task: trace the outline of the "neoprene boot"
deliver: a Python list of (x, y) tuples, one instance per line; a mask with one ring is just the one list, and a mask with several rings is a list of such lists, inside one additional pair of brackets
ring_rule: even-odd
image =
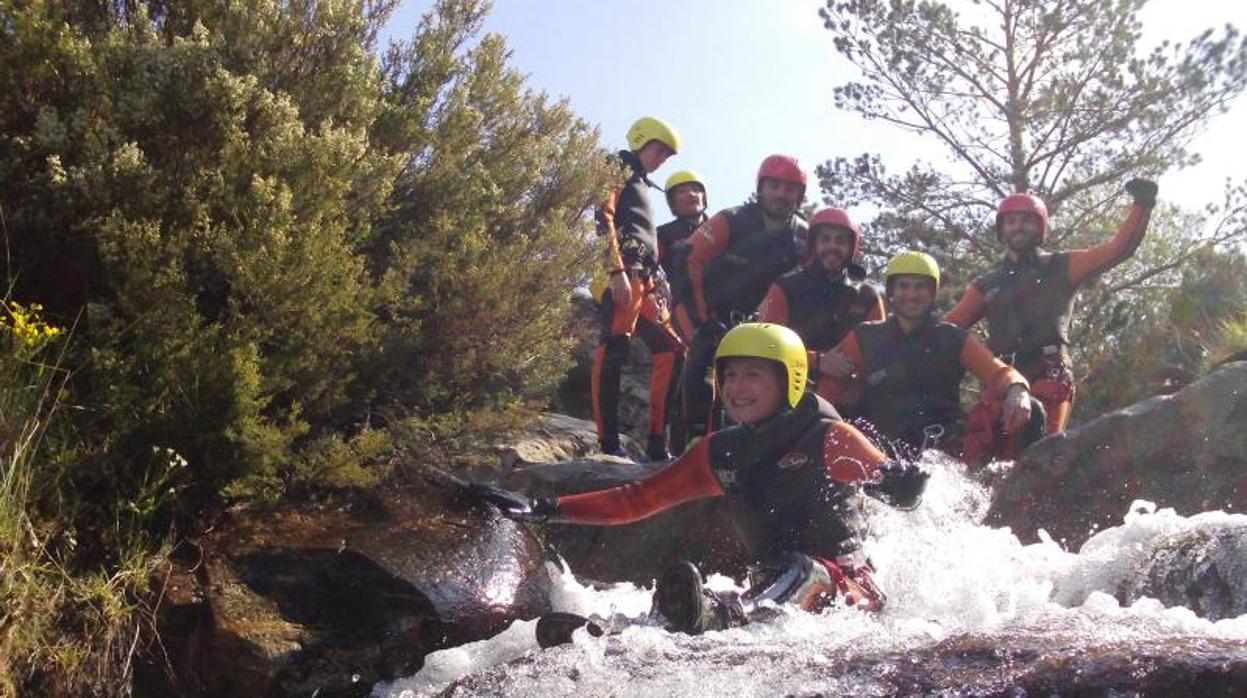
[(665, 438), (662, 434), (651, 434), (648, 438), (646, 453), (648, 459), (652, 462), (657, 462), (669, 460), (671, 456), (667, 449)]
[(696, 635), (712, 630), (721, 630), (748, 623), (742, 604), (735, 595), (718, 595), (704, 587), (701, 573), (692, 562), (681, 561), (667, 568), (657, 582), (655, 592), (655, 605), (661, 615), (669, 622), (669, 630)]

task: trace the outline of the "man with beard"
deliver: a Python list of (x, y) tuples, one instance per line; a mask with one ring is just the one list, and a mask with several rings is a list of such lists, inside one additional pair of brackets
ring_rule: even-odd
[(661, 120), (645, 116), (633, 123), (627, 134), (629, 149), (620, 151), (616, 156), (627, 177), (597, 210), (598, 232), (607, 238), (606, 261), (609, 286), (600, 298), (601, 339), (594, 352), (591, 379), (591, 398), (601, 452), (613, 455), (625, 455), (620, 443), (618, 407), (622, 369), (627, 359), (630, 338), (634, 333), (646, 343), (653, 358), (650, 394), (650, 424), (647, 454), (653, 460), (667, 459), (665, 432), (667, 397), (682, 344), (669, 327), (665, 305), (659, 291), (661, 274), (658, 262), (657, 238), (647, 189), (656, 187), (647, 177), (680, 148), (675, 130)]
[[(982, 465), (992, 458), (1013, 458), (1020, 447), (1042, 436), (1042, 409), (1031, 399), (1025, 377), (995, 357), (974, 334), (935, 318), (934, 304), (940, 278), (938, 265), (928, 254), (910, 251), (899, 254), (887, 263), (885, 288), (892, 315), (885, 321), (864, 323), (851, 330), (836, 349), (846, 357), (850, 368), (819, 387), (830, 389), (821, 394), (840, 409), (851, 410), (871, 425), (903, 457), (914, 457), (924, 448), (936, 447), (972, 465)], [(960, 383), (968, 370), (984, 384), (983, 401), (986, 406), (975, 410), (976, 420), (968, 420), (960, 407)]]
[(693, 321), (697, 325), (681, 380), (681, 387), (687, 435), (694, 437), (707, 433), (712, 423), (710, 414), (714, 401), (713, 382), (708, 380), (715, 349), (728, 328), (752, 316), (772, 283), (783, 274), (797, 266), (806, 254), (808, 227), (796, 210), (804, 199), (807, 177), (795, 157), (777, 154), (765, 158), (758, 169), (756, 180), (756, 201), (721, 211), (700, 226), (693, 235), (687, 266), (693, 298)]
[(830, 375), (841, 374), (847, 369), (847, 358), (833, 349), (851, 329), (864, 321), (882, 321), (886, 316), (882, 298), (874, 286), (865, 281), (865, 270), (854, 263), (861, 246), (861, 230), (842, 208), (826, 208), (815, 212), (809, 223), (813, 258), (806, 268), (785, 275), (772, 285), (758, 312), (758, 320), (786, 325), (796, 331), (810, 352), (811, 379), (820, 383), (824, 372)]
[(975, 280), (946, 320), (966, 330), (985, 317), (988, 325), (988, 346), (998, 356), (1019, 369), (1030, 381), (1034, 392), (1046, 410), (1046, 433), (1056, 433), (1064, 430), (1076, 391), (1068, 349), (1068, 331), (1076, 292), (1087, 279), (1116, 266), (1132, 256), (1144, 236), (1159, 187), (1152, 181), (1134, 178), (1124, 186), (1134, 202), (1114, 237), (1106, 243), (1087, 249), (1050, 253), (1041, 249), (1049, 234), (1049, 216), (1044, 202), (1031, 194), (1012, 194), (999, 204), (995, 226), (997, 239), (1006, 246), (1005, 257), (995, 269)]

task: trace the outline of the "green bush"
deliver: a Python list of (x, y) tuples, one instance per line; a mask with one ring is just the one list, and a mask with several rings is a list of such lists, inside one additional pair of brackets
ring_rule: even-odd
[(97, 463), (78, 485), (116, 489), (144, 479), (153, 449), (171, 449), (189, 460), (189, 485), (202, 495), (277, 495), (293, 481), (374, 484), (388, 473), (367, 433), (399, 418), (427, 419), (443, 413), (478, 410), (549, 392), (570, 360), (561, 330), (572, 289), (587, 263), (591, 238), (585, 212), (610, 179), (595, 131), (560, 104), (525, 89), (523, 76), (506, 66), (507, 48), (498, 36), (479, 36), (487, 4), (478, 0), (439, 1), (410, 40), (380, 51), (375, 38), (392, 7), (390, 3), (112, 2), (23, 3), (1, 0), (0, 77), (8, 87), (0, 96), (0, 198), (10, 250), (9, 275), (17, 300), (42, 302), (58, 324), (77, 323), (75, 349), (66, 360), (74, 372), (75, 425)]

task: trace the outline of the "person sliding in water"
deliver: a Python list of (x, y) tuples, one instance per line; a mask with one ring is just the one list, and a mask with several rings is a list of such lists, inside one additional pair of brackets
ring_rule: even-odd
[(619, 525), (638, 521), (685, 502), (707, 497), (725, 497), (738, 534), (755, 561), (744, 597), (708, 591), (695, 564), (683, 560), (667, 568), (657, 581), (654, 606), (673, 630), (694, 634), (746, 624), (745, 605), (767, 600), (815, 611), (835, 602), (877, 612), (886, 598), (872, 579), (872, 567), (861, 549), (865, 526), (860, 497), (863, 492), (902, 509), (918, 505), (929, 474), (910, 461), (892, 461), (853, 426), (841, 420), (831, 405), (807, 390), (807, 350), (794, 331), (773, 323), (744, 323), (730, 330), (719, 345), (714, 359), (716, 380), (729, 416), (737, 424), (700, 439), (677, 461), (642, 481), (595, 492), (552, 498), (535, 499), (480, 484), (477, 493), (512, 518), (598, 525)]
[(1051, 253), (1041, 250), (1049, 231), (1049, 216), (1044, 202), (1031, 194), (1020, 193), (1008, 196), (999, 204), (994, 232), (1005, 248), (1005, 257), (995, 269), (974, 280), (957, 305), (947, 314), (947, 321), (966, 330), (985, 317), (988, 327), (987, 346), (1006, 362), (1014, 366), (1030, 381), (1031, 389), (1046, 410), (1046, 433), (1063, 432), (1072, 407), (1076, 390), (1069, 357), (1068, 332), (1076, 290), (1090, 277), (1114, 267), (1132, 256), (1145, 234), (1158, 191), (1156, 183), (1143, 179), (1131, 179), (1124, 188), (1134, 201), (1113, 239), (1088, 249)]

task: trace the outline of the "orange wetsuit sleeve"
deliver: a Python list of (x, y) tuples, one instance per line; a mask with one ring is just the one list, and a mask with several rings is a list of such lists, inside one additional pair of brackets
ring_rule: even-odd
[(963, 329), (969, 329), (984, 316), (986, 309), (986, 303), (982, 292), (972, 283), (966, 290), (961, 299), (945, 318), (946, 321)]
[(730, 228), (726, 214), (720, 213), (712, 217), (696, 229), (690, 237), (691, 247), (687, 262), (690, 282), (692, 287), (699, 324), (710, 319), (706, 303), (704, 287), (704, 275), (705, 265), (718, 256), (726, 249), (730, 241)]
[[(864, 360), (856, 332), (852, 331), (832, 350), (843, 354), (853, 362), (855, 369), (853, 373), (845, 377), (822, 376), (816, 387), (817, 394), (830, 402), (838, 408), (847, 408), (856, 404), (860, 399), (864, 378), (861, 374)], [(817, 352), (812, 359), (817, 362)]]
[(595, 216), (598, 228), (598, 233), (606, 237), (606, 248), (603, 255), (604, 264), (608, 273), (615, 270), (624, 268), (619, 246), (619, 242), (614, 223), (618, 198), (621, 190), (615, 189), (599, 207)]
[(824, 459), (827, 470), (832, 479), (841, 483), (858, 483), (873, 480), (881, 467), (887, 460), (886, 455), (855, 427), (846, 422), (840, 421), (832, 424), (827, 433), (824, 444)]
[(778, 284), (772, 284), (767, 294), (760, 305), (758, 311), (759, 321), (762, 322), (786, 325), (789, 319), (789, 311), (788, 300), (782, 287)]
[(1069, 280), (1075, 287), (1092, 275), (1114, 267), (1133, 255), (1143, 238), (1150, 219), (1150, 209), (1140, 204), (1133, 204), (1129, 210), (1125, 219), (1119, 227), (1114, 237), (1107, 242), (1088, 249), (1074, 250), (1069, 253)]
[(688, 501), (725, 494), (710, 469), (709, 458), (711, 436), (700, 440), (688, 451), (669, 466), (641, 481), (603, 490), (558, 498), (560, 516), (569, 521), (586, 524), (613, 525), (632, 523)]
[(976, 335), (968, 334), (962, 348), (960, 357), (961, 365), (979, 379), (983, 384), (990, 398), (995, 402), (1003, 399), (1012, 385), (1017, 384), (1028, 387), (1026, 379), (1015, 369), (997, 358)]

